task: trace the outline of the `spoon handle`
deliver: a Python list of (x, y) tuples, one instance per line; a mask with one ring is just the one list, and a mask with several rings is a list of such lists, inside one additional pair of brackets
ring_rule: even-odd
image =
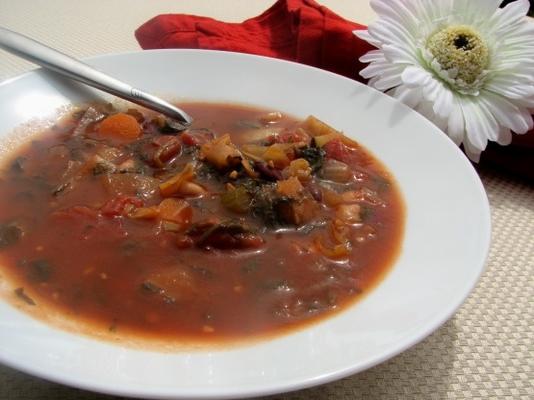
[(135, 88), (123, 82), (98, 71), (86, 64), (25, 36), (7, 29), (0, 27), (0, 48), (65, 76), (119, 97), (161, 113), (180, 123), (184, 129), (191, 125), (192, 119), (187, 113), (160, 98)]

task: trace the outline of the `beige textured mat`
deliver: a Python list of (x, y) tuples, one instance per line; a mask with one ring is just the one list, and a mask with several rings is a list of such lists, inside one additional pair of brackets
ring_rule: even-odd
[[(320, 387), (267, 398), (281, 400), (420, 399), (534, 399), (534, 187), (507, 175), (486, 169), (479, 172), (490, 200), (493, 228), (493, 241), (485, 272), (477, 287), (455, 316), (426, 340), (391, 360), (360, 374)], [(97, 54), (139, 49), (133, 38), (133, 30), (149, 18), (163, 12), (181, 12), (207, 15), (231, 21), (238, 21), (256, 14), (274, 2), (270, 0), (239, 1), (203, 0), (187, 1), (97, 0), (83, 2), (66, 0), (0, 0), (0, 25), (34, 36), (74, 56), (83, 57)], [(118, 398), (85, 392), (34, 378), (0, 365), (0, 400), (71, 400), (109, 400)], [(322, 0), (321, 2), (347, 18), (366, 23), (373, 18), (366, 0)], [(0, 51), (0, 81), (27, 70), (31, 65)]]

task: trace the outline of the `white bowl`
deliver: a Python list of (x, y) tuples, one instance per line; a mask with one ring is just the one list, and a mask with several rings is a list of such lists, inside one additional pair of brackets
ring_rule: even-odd
[[(188, 50), (164, 50), (102, 56), (88, 62), (106, 72), (141, 88), (171, 98), (245, 103), (276, 109), (301, 117), (312, 114), (357, 139), (383, 161), (397, 179), (406, 202), (407, 218), (402, 252), (388, 275), (367, 297), (345, 311), (303, 330), (240, 347), (186, 352), (161, 353), (122, 347), (60, 330), (32, 318), (4, 302), (0, 302), (0, 362), (28, 373), (61, 383), (94, 391), (145, 398), (230, 398), (262, 395), (294, 390), (329, 382), (369, 368), (409, 348), (430, 334), (448, 319), (462, 303), (475, 285), (483, 269), (490, 242), (490, 219), (487, 198), (477, 174), (459, 149), (436, 127), (406, 106), (366, 86), (331, 73), (293, 63), (234, 53)], [(97, 96), (96, 92), (71, 83), (39, 70), (0, 85), (0, 132), (4, 137), (15, 127), (33, 117), (47, 115), (59, 106), (83, 101)]]

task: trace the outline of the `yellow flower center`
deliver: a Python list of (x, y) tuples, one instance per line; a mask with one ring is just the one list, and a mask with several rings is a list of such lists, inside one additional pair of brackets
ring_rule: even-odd
[(468, 84), (472, 84), (488, 66), (489, 62), (489, 53), (488, 48), (478, 33), (468, 26), (458, 25), (445, 28), (432, 34), (427, 41), (426, 46), (441, 66), (442, 70), (456, 70), (457, 74), (456, 79), (460, 79)]

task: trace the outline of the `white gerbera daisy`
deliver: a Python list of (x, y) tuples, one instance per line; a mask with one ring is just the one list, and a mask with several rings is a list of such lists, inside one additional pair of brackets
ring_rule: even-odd
[(526, 17), (529, 7), (529, 0), (517, 0), (500, 9), (501, 0), (371, 0), (370, 4), (380, 18), (365, 30), (353, 32), (359, 37), (377, 47), (359, 59), (370, 64), (359, 73), (369, 80), (369, 85), (386, 92), (410, 106), (432, 121), (458, 145), (463, 143), (467, 156), (477, 162), (489, 139), (503, 145), (511, 143), (511, 131), (521, 134), (533, 128), (533, 121), (530, 110), (534, 109), (534, 24)]

